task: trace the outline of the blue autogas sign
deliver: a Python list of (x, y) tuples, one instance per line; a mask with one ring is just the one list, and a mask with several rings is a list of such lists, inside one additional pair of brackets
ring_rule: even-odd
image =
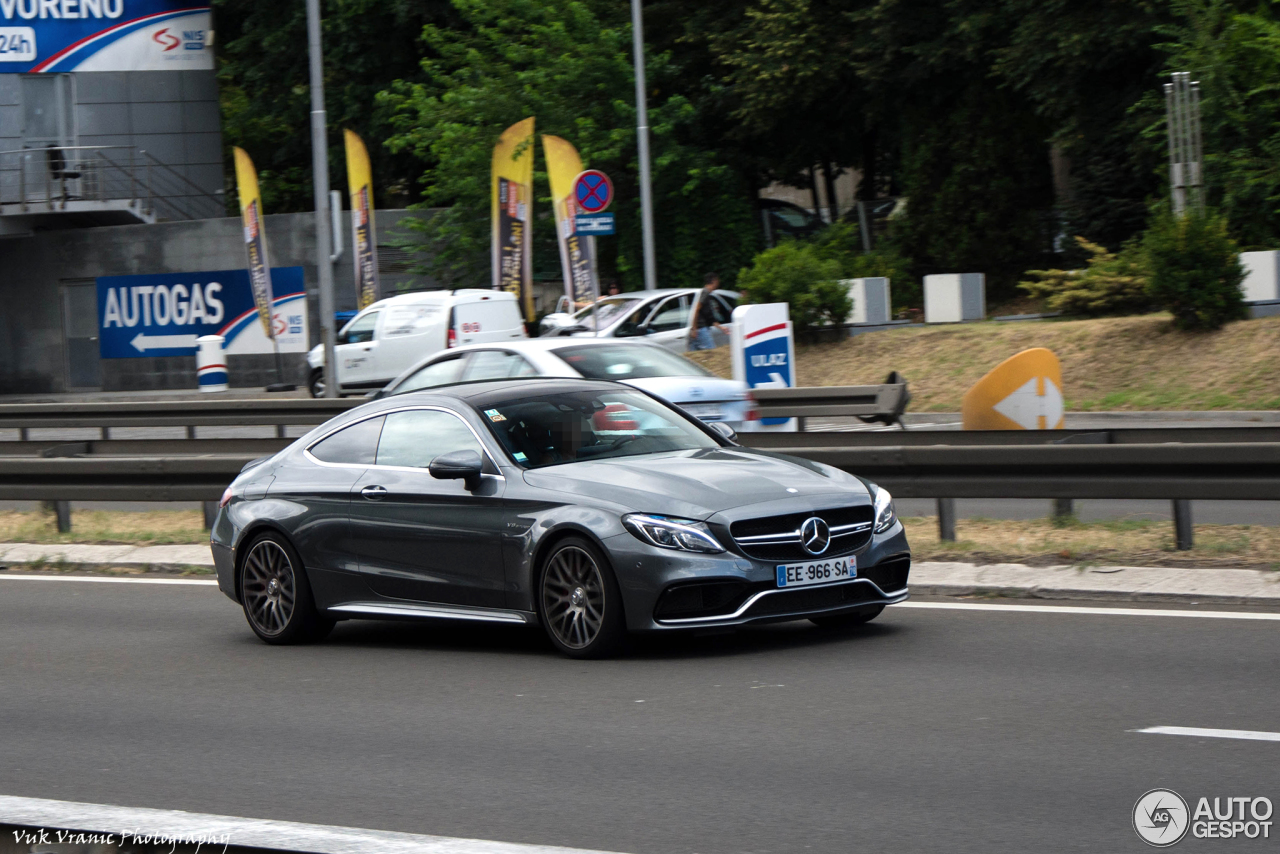
[[(108, 277), (97, 278), (98, 315), (101, 357), (110, 359), (194, 355), (199, 336), (220, 335), (226, 340), (225, 351), (231, 353), (270, 353), (273, 345), (263, 329), (254, 300), (247, 269), (205, 272)], [(282, 352), (305, 352), (307, 341), (304, 270), (300, 267), (272, 268), (273, 299), (273, 327)]]
[(172, 70), (213, 69), (210, 5), (208, 0), (0, 0), (0, 72), (34, 72)]

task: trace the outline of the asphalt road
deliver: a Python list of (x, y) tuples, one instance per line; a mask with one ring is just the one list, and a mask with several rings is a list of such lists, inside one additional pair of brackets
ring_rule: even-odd
[[(1280, 803), (1280, 744), (1130, 733), (1154, 725), (1280, 730), (1277, 622), (893, 608), (866, 629), (834, 634), (797, 622), (731, 635), (641, 643), (630, 658), (577, 663), (555, 655), (534, 631), (347, 622), (319, 647), (271, 648), (254, 640), (235, 605), (211, 588), (10, 580), (0, 582), (0, 794), (632, 852), (1146, 851), (1129, 825), (1132, 805), (1146, 790), (1167, 785), (1189, 798), (1264, 795)], [(1179, 850), (1220, 850), (1224, 843), (1186, 839)], [(1227, 843), (1234, 849), (1275, 850), (1273, 841)]]

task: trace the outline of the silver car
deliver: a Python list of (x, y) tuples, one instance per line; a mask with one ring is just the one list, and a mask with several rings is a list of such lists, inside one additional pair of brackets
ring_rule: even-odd
[(759, 421), (746, 383), (720, 378), (687, 359), (645, 341), (567, 337), (518, 340), (496, 344), (462, 346), (427, 358), (400, 375), (375, 396), (382, 397), (465, 382), (526, 377), (554, 377), (599, 379), (623, 382), (673, 403), (704, 422), (726, 422), (737, 432), (752, 432)]
[[(701, 289), (689, 288), (630, 292), (604, 298), (574, 314), (558, 313), (547, 315), (540, 324), (540, 335), (612, 338), (641, 338), (676, 352), (683, 352), (687, 347), (691, 315)], [(722, 324), (728, 324), (740, 295), (736, 292), (717, 289), (711, 295), (716, 316)], [(725, 334), (713, 329), (713, 339), (718, 347), (728, 343)]]

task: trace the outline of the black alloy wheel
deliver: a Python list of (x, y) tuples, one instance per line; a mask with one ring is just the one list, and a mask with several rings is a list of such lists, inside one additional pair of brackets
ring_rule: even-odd
[(247, 547), (240, 568), (240, 590), (243, 609), (250, 626), (260, 639), (270, 644), (282, 645), (304, 643), (322, 639), (333, 629), (334, 621), (323, 617), (317, 612), (308, 580), (297, 553), (284, 537), (269, 531), (257, 537)]
[(539, 617), (552, 643), (562, 652), (574, 658), (606, 658), (619, 651), (627, 635), (620, 591), (608, 562), (593, 543), (577, 536), (564, 539), (555, 545), (543, 562), (538, 591)]

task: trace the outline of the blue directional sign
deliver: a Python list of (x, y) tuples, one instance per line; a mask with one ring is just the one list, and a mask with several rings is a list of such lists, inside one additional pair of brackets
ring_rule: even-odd
[(575, 233), (579, 235), (615, 235), (615, 222), (613, 213), (586, 215), (580, 214), (575, 217)]
[[(101, 357), (108, 359), (195, 355), (198, 336), (221, 335), (225, 340), (224, 351), (230, 353), (271, 353), (273, 347), (261, 324), (254, 301), (247, 269), (204, 272), (105, 277), (97, 278), (98, 314)], [(281, 352), (304, 352), (308, 344), (303, 267), (290, 267), (272, 269), (274, 327)]]

